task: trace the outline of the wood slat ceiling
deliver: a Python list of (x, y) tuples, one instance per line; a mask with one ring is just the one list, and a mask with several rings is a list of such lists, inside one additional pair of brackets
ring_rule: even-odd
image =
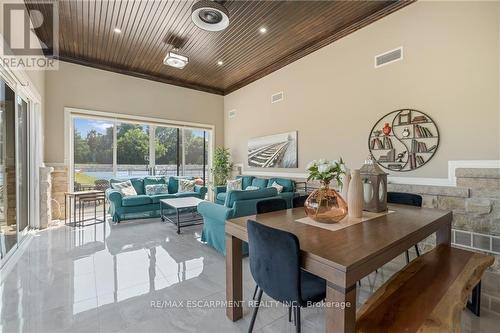
[[(413, 2), (413, 0), (405, 1), (228, 1), (224, 4), (230, 12), (230, 26), (222, 32), (208, 32), (200, 29), (193, 24), (190, 17), (194, 0), (176, 1), (73, 0), (59, 2), (59, 56), (61, 60), (218, 94), (227, 94), (248, 84)], [(182, 70), (163, 65), (164, 56), (175, 47), (179, 47), (178, 53), (189, 57), (189, 64)], [(27, 8), (41, 10), (45, 17), (50, 16), (43, 7), (37, 7), (36, 1), (26, 0)], [(47, 44), (48, 40), (44, 30), (36, 30), (38, 37)], [(268, 31), (262, 34), (258, 31), (264, 26)], [(113, 28), (120, 28), (122, 32), (118, 35)], [(224, 61), (222, 67), (217, 64), (218, 60)]]

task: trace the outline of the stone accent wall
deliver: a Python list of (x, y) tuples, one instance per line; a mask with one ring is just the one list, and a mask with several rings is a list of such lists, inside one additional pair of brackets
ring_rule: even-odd
[(40, 229), (46, 228), (52, 220), (52, 180), (51, 173), (55, 170), (51, 167), (40, 167), (40, 222)]
[[(453, 229), (478, 233), (486, 235), (500, 236), (500, 169), (493, 168), (489, 169), (477, 168), (460, 168), (456, 170), (457, 187), (437, 186), (394, 184), (389, 184), (388, 189), (391, 191), (415, 193), (422, 195), (423, 199), (423, 205), (427, 207), (453, 211)], [(496, 255), (497, 259), (493, 269), (500, 272), (500, 256)], [(423, 242), (427, 245), (434, 245), (433, 237)], [(489, 238), (482, 237), (484, 242), (489, 247)]]
[(64, 219), (64, 212), (65, 208), (64, 201), (64, 193), (68, 191), (68, 170), (66, 166), (53, 166), (54, 170), (53, 170), (51, 175), (52, 179), (52, 192), (51, 190), (52, 198), (51, 202), (52, 210), (52, 219)]
[(15, 167), (10, 166), (5, 168), (5, 176), (6, 182), (4, 186), (6, 186), (6, 189), (3, 194), (7, 196), (2, 199), (6, 201), (7, 212), (6, 217), (7, 225), (16, 225), (16, 209), (17, 205), (16, 198), (17, 187), (16, 182), (16, 171)]

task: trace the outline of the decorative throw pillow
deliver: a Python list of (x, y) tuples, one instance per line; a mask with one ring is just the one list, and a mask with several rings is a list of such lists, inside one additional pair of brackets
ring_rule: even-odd
[(179, 188), (178, 192), (194, 192), (195, 184), (195, 180), (181, 179), (179, 179)]
[(129, 196), (135, 196), (138, 194), (137, 193), (130, 180), (127, 180), (127, 181), (119, 183), (114, 183), (112, 184), (112, 188), (118, 190), (124, 197)]
[(195, 184), (198, 185), (203, 186), (204, 184), (204, 182), (202, 178), (196, 178), (195, 180)]
[(277, 189), (278, 193), (281, 193), (282, 192), (284, 187), (283, 186), (278, 184), (277, 182), (273, 182), (273, 184), (269, 187), (273, 187)]
[(146, 185), (145, 188), (145, 194), (150, 196), (153, 195), (163, 194), (168, 193), (168, 184), (153, 184), (151, 185)]
[(227, 183), (227, 188), (226, 192), (228, 192), (234, 190), (242, 190), (242, 179), (240, 178), (238, 179), (232, 180), (228, 180)]
[(244, 189), (247, 190), (258, 190), (261, 189), (257, 186), (248, 186)]

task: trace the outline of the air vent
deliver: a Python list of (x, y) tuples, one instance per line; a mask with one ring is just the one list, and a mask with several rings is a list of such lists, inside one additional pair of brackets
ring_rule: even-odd
[(377, 68), (399, 61), (403, 59), (403, 47), (399, 47), (399, 48), (391, 50), (382, 54), (375, 56), (375, 68)]
[(458, 246), (459, 245), (470, 247), (472, 246), (471, 241), (471, 234), (469, 233), (456, 230), (455, 233), (455, 242)]
[(228, 113), (228, 118), (231, 119), (235, 118), (236, 116), (236, 111), (234, 108), (232, 111), (231, 109)]
[(271, 98), (271, 103), (275, 103), (283, 101), (284, 97), (284, 96), (283, 92), (279, 92), (277, 93), (272, 95)]

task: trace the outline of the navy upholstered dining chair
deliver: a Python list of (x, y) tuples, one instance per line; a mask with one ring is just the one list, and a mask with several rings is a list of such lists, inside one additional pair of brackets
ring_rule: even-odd
[(283, 210), (287, 209), (287, 204), (286, 200), (278, 198), (274, 198), (276, 199), (272, 199), (262, 200), (258, 202), (256, 208), (257, 214), (261, 214), (280, 210)]
[[(422, 205), (422, 198), (420, 195), (408, 193), (396, 192), (387, 192), (387, 201), (388, 203), (408, 205), (412, 206), (421, 207)], [(419, 248), (417, 243), (414, 247), (416, 252), (417, 256), (420, 256)], [(409, 251), (406, 249), (406, 260), (408, 264), (410, 260), (409, 255)]]
[[(248, 332), (252, 332), (259, 308), (263, 292), (275, 300), (290, 306), (294, 313), (296, 332), (300, 332), (301, 328), (300, 319), (300, 308), (321, 301), (326, 297), (326, 281), (301, 269), (300, 264), (300, 251), (299, 240), (294, 234), (266, 226), (255, 221), (248, 220), (247, 224), (249, 251), (250, 271), (259, 288), (256, 302)], [(291, 320), (289, 311), (289, 322)]]
[(300, 207), (304, 207), (305, 202), (308, 197), (308, 195), (303, 195), (293, 198), (293, 208)]
[[(277, 198), (275, 199), (271, 199), (263, 200), (258, 202), (256, 208), (257, 214), (262, 214), (280, 210), (284, 210), (287, 209), (287, 205), (286, 200)], [(258, 285), (256, 285), (253, 296), (253, 300), (255, 300), (256, 295), (258, 291)]]

